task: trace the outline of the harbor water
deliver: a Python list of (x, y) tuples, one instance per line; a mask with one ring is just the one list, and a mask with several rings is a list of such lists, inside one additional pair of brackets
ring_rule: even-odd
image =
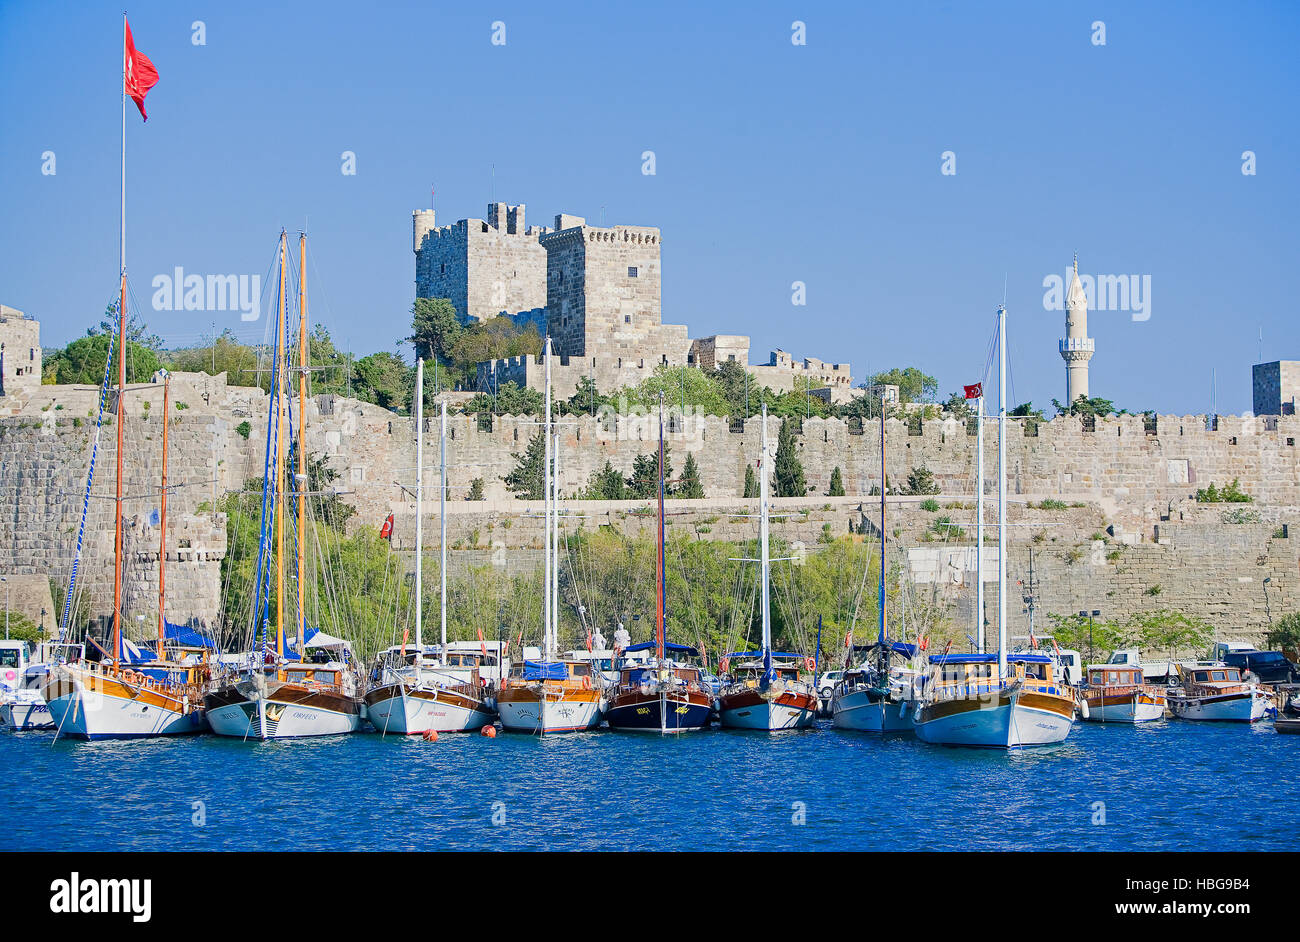
[(1078, 724), (1063, 745), (1011, 752), (935, 747), (915, 740), (836, 731), (824, 720), (813, 730), (772, 735), (715, 729), (673, 737), (605, 731), (549, 737), (445, 735), (436, 743), (368, 734), (255, 744), (210, 736), (113, 742), (55, 742), (52, 733), (0, 734), (2, 849), (7, 850), (1086, 850), (1282, 850), (1292, 846), (1300, 787), (1295, 770), (1300, 737), (1277, 735), (1270, 724), (1236, 725), (1168, 720), (1140, 726)]

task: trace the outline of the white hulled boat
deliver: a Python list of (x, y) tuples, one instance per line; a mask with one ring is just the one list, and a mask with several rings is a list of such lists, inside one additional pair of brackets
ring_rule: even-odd
[(1142, 666), (1112, 665), (1090, 665), (1086, 671), (1087, 683), (1080, 691), (1081, 711), (1084, 720), (1105, 723), (1137, 723), (1153, 721), (1163, 718), (1167, 705), (1166, 688), (1160, 685), (1146, 684)]
[[(489, 687), (474, 665), (465, 670), (463, 654), (435, 656), (423, 646), (422, 620), (423, 498), (423, 359), (417, 361), (415, 404), (416, 453), (417, 457), (415, 497), (416, 534), (415, 567), (415, 644), (408, 661), (404, 646), (395, 653), (391, 647), (380, 659), (372, 672), (374, 683), (364, 696), (369, 722), (382, 733), (413, 734), (478, 730), (493, 720)], [(441, 403), (440, 442), (440, 465), (441, 587), (440, 598), (441, 652), (447, 651), (447, 576), (446, 495), (447, 491), (446, 452), (447, 411), (445, 401)], [(451, 672), (449, 661), (455, 657), (457, 671)], [(484, 643), (481, 654), (484, 661), (489, 657)]]
[(540, 660), (525, 660), (513, 667), (497, 696), (497, 708), (503, 729), (540, 735), (597, 728), (602, 721), (604, 708), (603, 679), (593, 676), (592, 661), (558, 657), (557, 621), (558, 617), (558, 481), (554, 461), (558, 456), (558, 436), (552, 439), (551, 370), (551, 339), (547, 337), (544, 356), (546, 370), (544, 434), (545, 453), (544, 486), (545, 507), (543, 641)]
[[(279, 242), (278, 318), (271, 384), (271, 419), (268, 423), (265, 466), (271, 473), (263, 480), (264, 498), (252, 625), (261, 626), (262, 637), (241, 664), (230, 665), (209, 687), (204, 700), (213, 732), (223, 736), (262, 740), (352, 733), (359, 727), (361, 710), (355, 660), (348, 642), (321, 632), (309, 633), (306, 622), (306, 517), (309, 494), (304, 434), (308, 364), (305, 235), (300, 237), (299, 327), (298, 402), (294, 455), (297, 467), (292, 491), (286, 486), (286, 459), (290, 393), (284, 374), (291, 368), (286, 343), (286, 234), (282, 231)], [(285, 505), (292, 500), (296, 510), (294, 619), (297, 627), (298, 653), (286, 647), (285, 610), (288, 595), (285, 576), (286, 544)], [(272, 592), (270, 569), (274, 560), (276, 576)], [(273, 605), (275, 626), (273, 645), (270, 636)]]
[(796, 654), (779, 654), (772, 651), (770, 598), (769, 509), (769, 480), (776, 453), (776, 446), (768, 442), (766, 402), (762, 408), (762, 455), (759, 466), (760, 512), (759, 559), (760, 611), (762, 631), (762, 646), (760, 651), (728, 655), (723, 661), (729, 663), (732, 658), (747, 658), (730, 669), (731, 681), (721, 689), (718, 700), (719, 720), (724, 727), (773, 731), (806, 728), (814, 724), (819, 704), (813, 685), (800, 679), (800, 666), (808, 659)]
[[(996, 654), (934, 655), (914, 721), (915, 734), (922, 740), (934, 744), (1010, 748), (1058, 743), (1066, 739), (1072, 726), (1075, 704), (1073, 693), (1057, 676), (1054, 659), (1038, 652), (1007, 654), (1006, 505), (1006, 310), (998, 307), (999, 390), (998, 612), (998, 646)], [(982, 459), (979, 463), (978, 494), (983, 495)], [(983, 649), (983, 619), (981, 610), (978, 644)], [(977, 556), (982, 556), (982, 535), (977, 537)], [(982, 575), (978, 577), (982, 602)]]
[(1213, 665), (1179, 666), (1183, 684), (1181, 689), (1170, 693), (1168, 701), (1171, 712), (1177, 719), (1252, 723), (1263, 719), (1272, 705), (1270, 689), (1257, 683), (1243, 681), (1239, 668), (1227, 666), (1221, 663)]

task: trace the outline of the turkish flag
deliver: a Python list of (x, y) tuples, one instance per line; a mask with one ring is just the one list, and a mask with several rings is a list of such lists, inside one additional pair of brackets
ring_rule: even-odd
[(964, 385), (964, 394), (966, 399), (973, 399), (982, 397), (983, 393), (982, 387), (982, 383), (978, 383), (973, 385)]
[(158, 72), (149, 58), (135, 49), (129, 23), (124, 21), (125, 26), (124, 45), (124, 92), (135, 101), (143, 119), (147, 121), (147, 116), (144, 104), (145, 97), (149, 91), (158, 81)]
[(383, 524), (380, 531), (380, 539), (389, 539), (391, 543), (391, 537), (393, 528), (394, 518), (394, 514), (389, 514)]

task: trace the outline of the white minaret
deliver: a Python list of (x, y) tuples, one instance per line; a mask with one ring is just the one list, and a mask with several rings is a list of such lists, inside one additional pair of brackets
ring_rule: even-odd
[(1087, 300), (1078, 275), (1077, 255), (1076, 253), (1066, 305), (1066, 337), (1059, 341), (1059, 352), (1066, 364), (1066, 405), (1072, 404), (1080, 398), (1089, 396), (1088, 364), (1094, 353), (1094, 339), (1087, 337)]

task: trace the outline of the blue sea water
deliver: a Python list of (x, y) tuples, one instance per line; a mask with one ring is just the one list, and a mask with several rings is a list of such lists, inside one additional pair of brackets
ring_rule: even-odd
[(1013, 753), (934, 747), (913, 739), (838, 732), (823, 720), (816, 730), (771, 735), (717, 729), (674, 737), (604, 731), (539, 739), (513, 735), (445, 735), (436, 743), (368, 734), (262, 744), (208, 736), (124, 742), (54, 742), (50, 733), (0, 734), (2, 850), (869, 850), (1271, 850), (1292, 848), (1300, 790), (1300, 736), (1278, 736), (1269, 724), (1247, 726), (1166, 721), (1140, 726), (1077, 724), (1065, 744)]

